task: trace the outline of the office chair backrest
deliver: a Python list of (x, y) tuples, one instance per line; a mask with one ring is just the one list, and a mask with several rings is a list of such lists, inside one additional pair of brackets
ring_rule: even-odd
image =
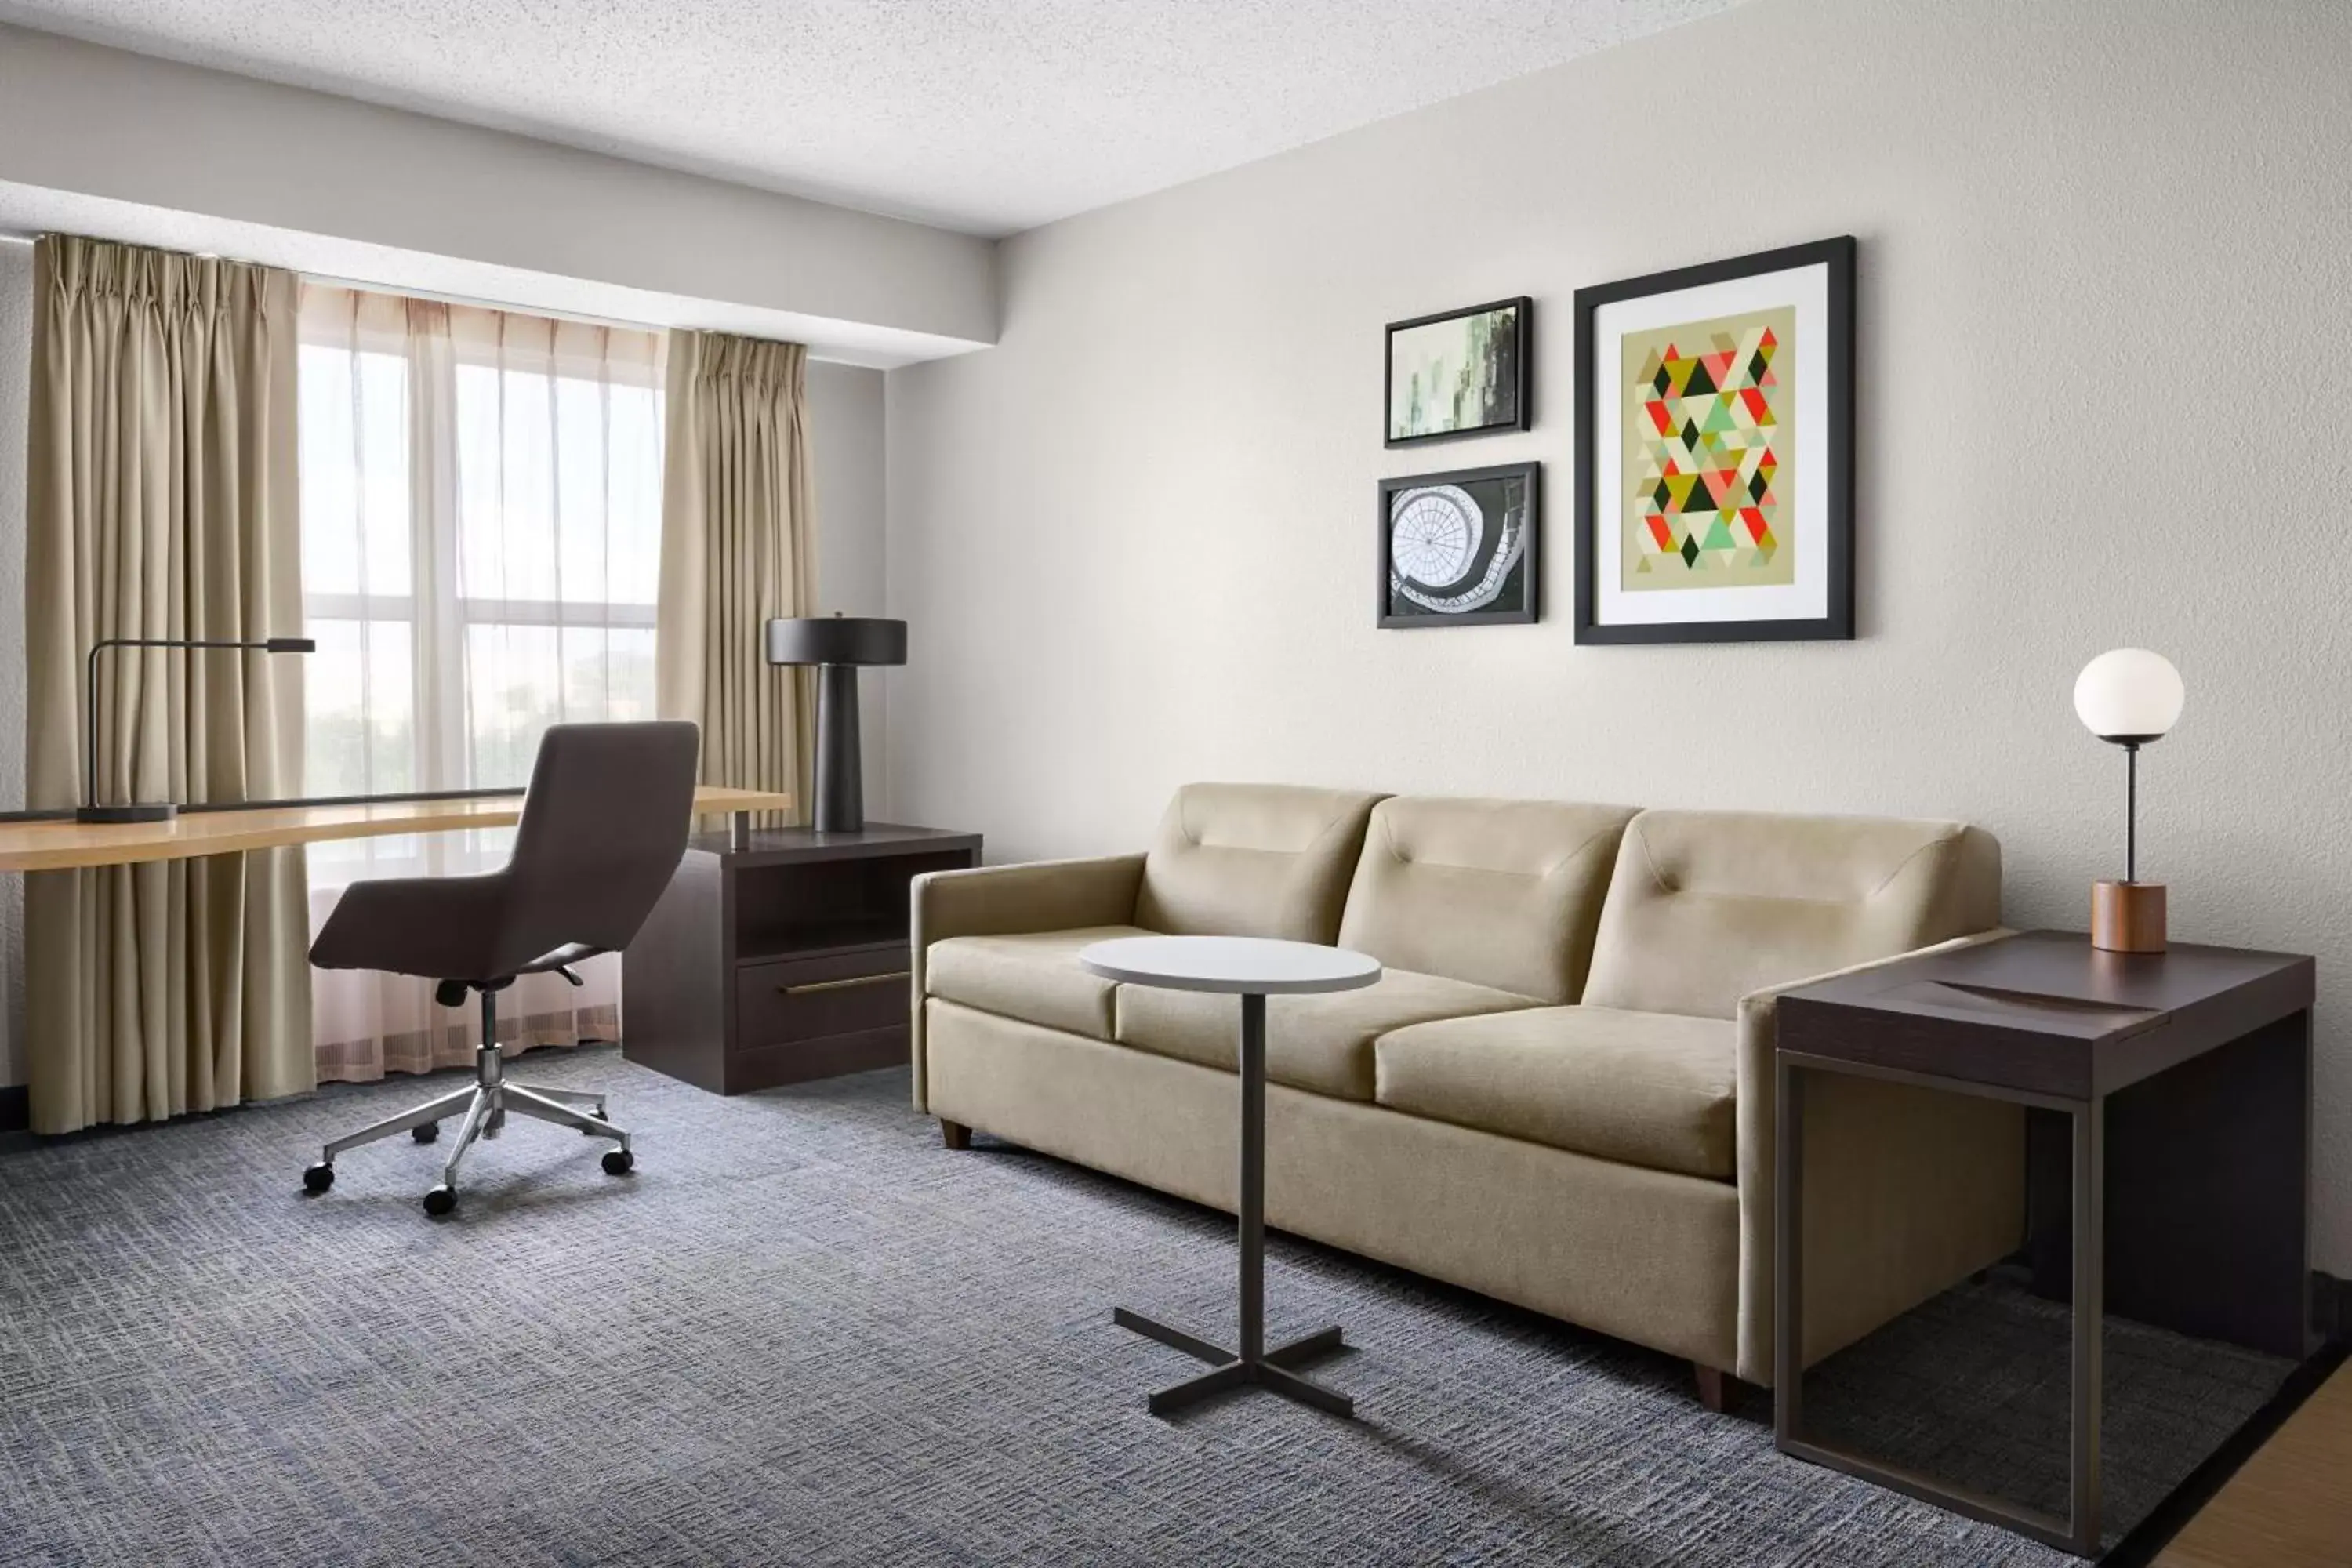
[(698, 726), (687, 721), (555, 725), (546, 731), (538, 753), (509, 867), (506, 930), (512, 950), (529, 950), (522, 962), (570, 943), (615, 950), (627, 946), (652, 910), (679, 862), (690, 830), (699, 742)]

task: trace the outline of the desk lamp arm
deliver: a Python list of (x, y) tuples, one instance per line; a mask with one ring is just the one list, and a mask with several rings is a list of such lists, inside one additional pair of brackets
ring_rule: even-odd
[(95, 760), (98, 732), (98, 691), (96, 680), (100, 653), (115, 647), (167, 647), (189, 649), (245, 649), (278, 653), (309, 653), (316, 650), (313, 637), (278, 637), (254, 640), (129, 637), (107, 637), (95, 642), (87, 654), (83, 692), (85, 724), (81, 795), (84, 806), (96, 805)]

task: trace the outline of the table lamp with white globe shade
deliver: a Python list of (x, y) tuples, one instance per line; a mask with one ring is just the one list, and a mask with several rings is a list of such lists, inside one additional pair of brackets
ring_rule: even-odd
[(2101, 880), (2094, 884), (2091, 942), (2095, 948), (2122, 952), (2162, 952), (2167, 945), (2167, 889), (2163, 884), (2140, 882), (2137, 876), (2137, 761), (2139, 749), (2164, 737), (2179, 720), (2186, 695), (2179, 673), (2165, 657), (2144, 648), (2118, 648), (2101, 655), (2083, 668), (2074, 688), (2076, 714), (2094, 734), (2126, 750), (2127, 767), (2126, 878), (2121, 881)]

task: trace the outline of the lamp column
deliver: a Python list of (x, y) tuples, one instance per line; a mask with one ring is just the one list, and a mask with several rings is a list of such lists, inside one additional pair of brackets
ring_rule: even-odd
[(859, 666), (848, 662), (820, 665), (816, 722), (815, 796), (811, 825), (819, 832), (847, 833), (862, 831), (862, 750), (859, 709)]

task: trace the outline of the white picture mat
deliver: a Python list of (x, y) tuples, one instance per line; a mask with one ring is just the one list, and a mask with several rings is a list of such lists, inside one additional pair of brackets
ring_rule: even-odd
[[(1592, 559), (1579, 564), (1592, 576), (1596, 626), (1822, 618), (1829, 615), (1829, 264), (1816, 264), (1600, 305), (1593, 313), (1594, 473)], [(1792, 542), (1797, 552), (1795, 582), (1783, 585), (1627, 592), (1622, 586), (1623, 437), (1622, 338), (1628, 333), (1792, 304), (1796, 307), (1795, 384), (1799, 441), (1787, 468), (1795, 480)]]

